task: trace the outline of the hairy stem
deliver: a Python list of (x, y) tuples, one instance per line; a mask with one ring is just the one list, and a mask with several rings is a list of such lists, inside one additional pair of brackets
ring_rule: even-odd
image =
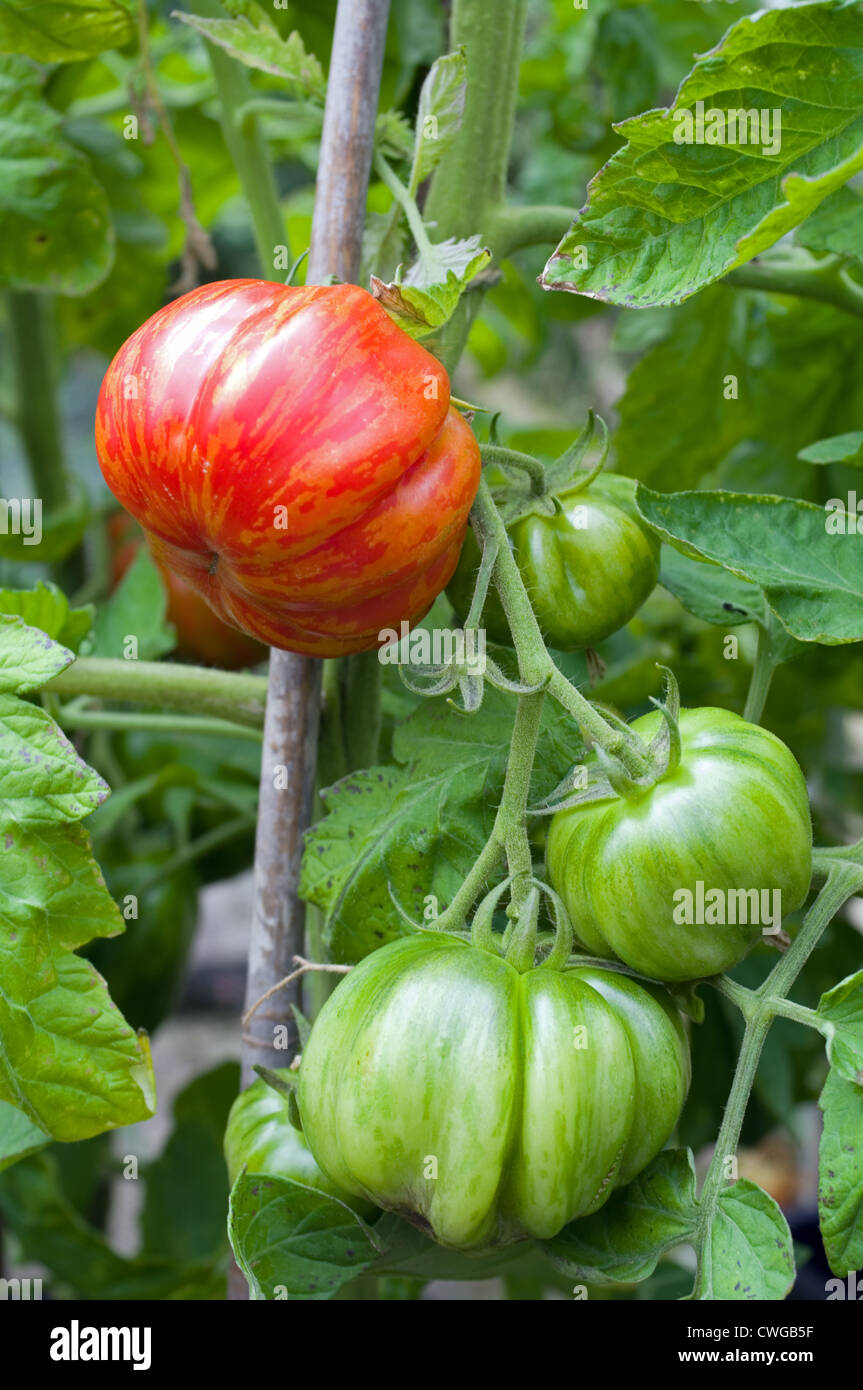
[(770, 639), (767, 629), (759, 625), (758, 630), (756, 653), (749, 687), (743, 713), (744, 719), (754, 723), (760, 722), (776, 666), (771, 656)]
[(260, 742), (263, 735), (260, 728), (215, 718), (193, 717), (180, 717), (163, 714), (128, 713), (113, 711), (78, 709), (67, 705), (60, 708), (56, 715), (57, 721), (65, 729), (97, 729), (149, 731), (182, 738), (198, 735), (209, 735)]
[(573, 715), (586, 737), (620, 760), (628, 772), (637, 777), (645, 771), (647, 760), (634, 735), (630, 738), (621, 730), (610, 726), (599, 712), (563, 675), (555, 665), (546, 648), (534, 613), (506, 535), (504, 523), (494, 504), (487, 482), (483, 477), (471, 516), (482, 544), (487, 536), (497, 541), (495, 580), (511, 630), (518, 658), (521, 678), (528, 686), (542, 686)]
[(717, 1142), (699, 1199), (699, 1214), (694, 1243), (698, 1260), (693, 1298), (709, 1297), (710, 1267), (710, 1239), (719, 1199), (725, 1183), (728, 1160), (736, 1154), (743, 1122), (764, 1042), (774, 1017), (779, 1013), (814, 1027), (812, 1012), (783, 1002), (825, 929), (845, 901), (863, 886), (863, 869), (852, 861), (835, 860), (822, 888), (808, 912), (795, 940), (757, 991), (741, 993), (742, 987), (728, 980), (721, 983), (722, 991), (741, 1005), (746, 1021), (743, 1041)]
[(724, 282), (734, 287), (798, 296), (828, 303), (853, 316), (863, 318), (863, 287), (852, 280), (845, 270), (832, 257), (827, 260), (806, 265), (752, 262), (729, 273)]
[(48, 693), (66, 698), (85, 695), (103, 699), (158, 706), (200, 716), (204, 715), (255, 728), (262, 726), (267, 686), (267, 677), (226, 672), (217, 669), (162, 662), (127, 661), (120, 659), (91, 657), (77, 659), (73, 665), (52, 679), (45, 688)]

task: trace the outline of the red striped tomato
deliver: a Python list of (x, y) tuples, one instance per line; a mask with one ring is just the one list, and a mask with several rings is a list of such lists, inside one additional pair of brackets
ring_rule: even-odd
[(372, 296), (354, 285), (291, 287), (263, 281), (243, 280), (208, 284), (178, 299), (147, 320), (120, 349), (104, 378), (96, 414), (96, 447), (102, 471), (116, 498), (144, 527), (155, 558), (193, 585), (220, 617), (272, 646), (318, 656), (335, 656), (377, 647), (380, 630), (418, 621), (448, 582), (457, 562), (480, 472), (479, 448), (467, 423), (449, 404), (449, 380), (440, 362), (395, 326)]

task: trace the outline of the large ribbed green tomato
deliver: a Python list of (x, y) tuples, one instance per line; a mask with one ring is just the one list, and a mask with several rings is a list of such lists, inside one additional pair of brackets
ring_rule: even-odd
[[(760, 935), (802, 904), (810, 884), (812, 834), (805, 779), (792, 753), (774, 734), (722, 708), (701, 708), (680, 711), (681, 756), (678, 764), (648, 789), (587, 803), (556, 813), (551, 822), (546, 849), (549, 880), (566, 904), (577, 937), (591, 953), (620, 958), (637, 971), (660, 980), (677, 981), (718, 974), (744, 957)], [(652, 712), (633, 722), (633, 730), (648, 740), (658, 731), (661, 714)]]
[(375, 1210), (372, 1205), (342, 1191), (323, 1174), (311, 1154), (304, 1136), (291, 1122), (286, 1103), (266, 1081), (259, 1079), (239, 1095), (232, 1105), (224, 1138), (224, 1153), (231, 1185), (243, 1169), (252, 1174), (263, 1173), (291, 1179), (341, 1200), (363, 1215), (370, 1215)]
[(305, 1136), (320, 1167), (339, 1187), (400, 1213), (445, 1245), (467, 1250), (526, 1237), (550, 1238), (571, 1220), (600, 1208), (616, 1186), (629, 1181), (664, 1145), (676, 1122), (688, 1087), (690, 1058), (680, 1021), (659, 990), (654, 994), (620, 973), (589, 968), (517, 970), (502, 957), (443, 934), (401, 939), (369, 955), (341, 982), (320, 1013), (303, 1054), (298, 1097)]
[[(546, 642), (557, 650), (572, 651), (591, 647), (626, 624), (653, 590), (659, 577), (659, 541), (637, 518), (632, 506), (633, 482), (625, 477), (601, 474), (583, 489), (559, 493), (560, 510), (551, 516), (533, 512), (508, 525), (508, 533), (518, 567)], [(468, 532), (456, 571), (447, 587), (447, 595), (462, 621), (467, 617), (481, 556), (473, 532)], [(511, 644), (509, 627), (497, 592), (491, 589), (480, 622), (493, 642)]]

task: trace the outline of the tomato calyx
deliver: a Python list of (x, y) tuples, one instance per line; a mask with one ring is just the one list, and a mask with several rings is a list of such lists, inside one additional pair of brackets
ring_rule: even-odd
[[(496, 440), (496, 429), (492, 431), (492, 440), (479, 449), (484, 465), (493, 469), (496, 476), (492, 482), (492, 494), (507, 527), (533, 514), (550, 517), (565, 512), (563, 495), (569, 498), (586, 490), (602, 471), (607, 460), (609, 439), (606, 423), (590, 409), (585, 425), (567, 449), (551, 465), (544, 465), (533, 456), (500, 446)], [(600, 456), (591, 468), (583, 468), (582, 464), (594, 441), (597, 423), (601, 433)]]
[[(503, 934), (496, 933), (493, 928), (493, 916), (500, 899), (506, 890), (511, 888), (512, 878), (507, 878), (488, 893), (476, 908), (471, 926), (471, 943), (474, 947), (504, 958), (519, 974), (534, 969), (563, 970), (570, 958), (573, 947), (573, 931), (569, 916), (561, 899), (549, 886), (539, 879), (531, 878), (527, 894)], [(550, 949), (537, 964), (537, 949), (544, 944), (548, 934), (538, 932), (540, 900), (543, 893), (550, 899), (553, 924)]]
[(603, 717), (623, 735), (630, 744), (634, 743), (643, 756), (644, 770), (637, 776), (628, 771), (619, 757), (596, 744), (591, 762), (575, 765), (549, 795), (528, 809), (527, 815), (547, 816), (595, 801), (622, 798), (638, 799), (678, 767), (681, 755), (679, 687), (672, 670), (660, 665), (665, 681), (664, 698), (651, 698), (651, 702), (659, 711), (662, 717), (660, 729), (647, 745), (625, 722), (611, 710), (603, 709)]

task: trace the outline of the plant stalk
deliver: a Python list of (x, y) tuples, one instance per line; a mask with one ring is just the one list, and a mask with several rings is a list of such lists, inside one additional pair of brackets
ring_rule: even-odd
[(162, 662), (127, 661), (111, 658), (83, 657), (52, 679), (45, 688), (46, 693), (66, 699), (83, 695), (114, 701), (132, 701), (138, 704), (154, 705), (195, 716), (209, 716), (255, 729), (262, 725), (267, 687), (267, 677), (221, 671), (217, 669)]
[[(303, 953), (305, 915), (298, 891), (304, 836), (312, 817), (323, 661), (274, 650), (271, 654), (255, 858), (255, 896), (246, 997), (246, 1010), (292, 972), (293, 957)], [(334, 276), (349, 283), (357, 281), (378, 96), (390, 0), (339, 0), (334, 32), (306, 283), (319, 284)], [(256, 1062), (274, 1068), (285, 1063), (285, 1051), (276, 1047), (278, 1029), (295, 1036), (291, 1005), (300, 1002), (299, 980), (268, 998), (251, 1018), (243, 1046), (243, 1086), (251, 1083)]]

